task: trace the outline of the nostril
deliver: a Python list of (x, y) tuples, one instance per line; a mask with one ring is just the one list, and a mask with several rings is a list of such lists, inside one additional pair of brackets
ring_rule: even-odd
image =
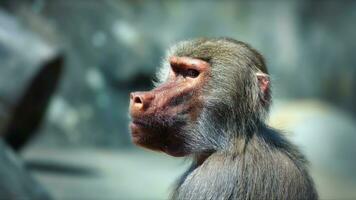
[(151, 100), (150, 98), (150, 94), (146, 92), (134, 92), (130, 94), (130, 104), (132, 109), (136, 109), (138, 112), (138, 110), (142, 111), (142, 110), (146, 109), (146, 108), (149, 104)]
[(135, 96), (133, 100), (134, 102), (134, 103), (138, 104), (142, 104), (142, 100), (141, 97), (137, 96), (136, 97)]
[(142, 104), (143, 102), (143, 100), (140, 94), (136, 92), (132, 93), (130, 93), (130, 97), (131, 101), (135, 104)]

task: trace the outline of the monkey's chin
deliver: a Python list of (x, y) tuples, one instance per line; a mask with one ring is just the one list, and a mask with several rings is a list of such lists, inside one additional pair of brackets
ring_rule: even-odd
[(183, 151), (183, 149), (178, 139), (174, 139), (168, 140), (163, 136), (165, 136), (169, 133), (158, 134), (153, 133), (152, 130), (151, 130), (147, 128), (143, 125), (139, 123), (131, 122), (130, 126), (131, 132), (131, 136), (132, 142), (136, 145), (150, 150), (163, 152), (171, 156), (178, 157), (182, 157), (187, 155), (187, 152)]
[(182, 157), (187, 156), (187, 153), (179, 150), (166, 149), (162, 151), (166, 152), (165, 153), (171, 156), (176, 157)]
[(130, 126), (131, 132), (131, 138), (132, 142), (136, 145), (150, 150), (157, 151), (162, 151), (162, 150), (158, 144), (157, 146), (157, 142), (154, 142), (158, 139), (155, 139), (149, 129), (144, 126), (144, 125), (139, 123), (131, 122)]
[(144, 138), (144, 134), (142, 130), (142, 127), (139, 127), (141, 126), (133, 122), (131, 122), (130, 127), (131, 131), (131, 135), (132, 141), (134, 144), (142, 146), (140, 144), (142, 139)]

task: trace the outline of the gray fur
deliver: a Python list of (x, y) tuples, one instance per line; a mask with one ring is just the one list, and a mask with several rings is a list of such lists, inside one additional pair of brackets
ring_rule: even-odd
[[(275, 130), (264, 124), (270, 105), (270, 95), (267, 103), (261, 101), (261, 95), (256, 74), (260, 73), (269, 74), (262, 56), (255, 50), (245, 43), (228, 38), (219, 38), (207, 39), (199, 39), (181, 42), (174, 46), (168, 51), (166, 59), (173, 55), (200, 58), (210, 63), (212, 74), (209, 82), (204, 89), (206, 104), (197, 122), (188, 125), (185, 130), (180, 133), (185, 142), (183, 148), (190, 152), (194, 160), (191, 167), (178, 182), (176, 189), (172, 195), (172, 199), (259, 199), (315, 199), (319, 198), (307, 170), (307, 162), (297, 149)], [(164, 65), (158, 74), (159, 82), (164, 82), (168, 76), (169, 66), (167, 60), (163, 61)], [(271, 91), (267, 91), (269, 96)]]

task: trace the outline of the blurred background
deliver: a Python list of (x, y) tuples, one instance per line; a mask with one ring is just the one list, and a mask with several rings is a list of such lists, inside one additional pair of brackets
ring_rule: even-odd
[(216, 1), (202, 0), (198, 1), (88, 0), (0, 0), (0, 198), (61, 199), (167, 199), (174, 182), (189, 165), (189, 161), (138, 148), (131, 144), (128, 128), (128, 95), (130, 91), (151, 89), (154, 76), (167, 47), (178, 41), (203, 36), (227, 36), (249, 43), (265, 56), (272, 79), (274, 104), (271, 111), (270, 124), (285, 131), (286, 135), (297, 144), (310, 161), (311, 173), (316, 183), (321, 199), (356, 199), (356, 105), (356, 25), (356, 2), (351, 0), (339, 1), (328, 0), (320, 1), (301, 0), (297, 1), (270, 0), (232, 1)]

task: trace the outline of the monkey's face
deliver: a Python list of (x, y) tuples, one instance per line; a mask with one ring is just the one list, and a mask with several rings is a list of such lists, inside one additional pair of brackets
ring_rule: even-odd
[(210, 76), (210, 64), (202, 60), (188, 57), (176, 57), (174, 56), (169, 59), (170, 69), (168, 79), (163, 83), (151, 91), (143, 92), (134, 92), (130, 94), (130, 112), (132, 120), (130, 126), (133, 142), (138, 145), (154, 150), (162, 151), (174, 156), (183, 156), (187, 154), (184, 147), (184, 131), (187, 126), (196, 123), (199, 116), (204, 105), (203, 88)]

